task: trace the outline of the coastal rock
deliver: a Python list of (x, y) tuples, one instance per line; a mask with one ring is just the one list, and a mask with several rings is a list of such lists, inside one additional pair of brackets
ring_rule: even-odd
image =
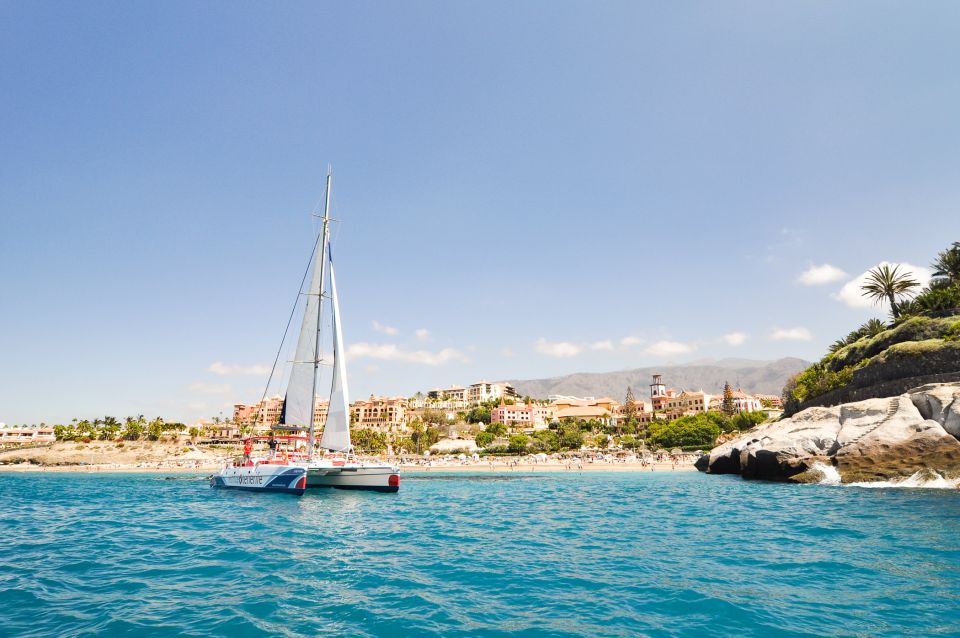
[(960, 383), (923, 385), (897, 397), (869, 399), (827, 408), (819, 407), (808, 408), (787, 419), (764, 425), (714, 449), (698, 469), (714, 474), (739, 473), (745, 478), (800, 482), (816, 481), (823, 477), (817, 463), (835, 467), (844, 482), (906, 478), (921, 470), (933, 470), (948, 476), (960, 476)]

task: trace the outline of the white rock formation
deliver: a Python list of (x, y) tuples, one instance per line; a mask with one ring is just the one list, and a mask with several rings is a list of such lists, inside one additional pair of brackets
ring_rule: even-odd
[(816, 407), (805, 410), (788, 419), (764, 425), (718, 447), (698, 463), (697, 467), (710, 473), (740, 473), (746, 478), (803, 481), (819, 480), (823, 474), (812, 467), (818, 462), (836, 467), (845, 482), (908, 477), (921, 470), (930, 470), (951, 475), (960, 475), (960, 383), (925, 385), (897, 397), (872, 399), (828, 408)]

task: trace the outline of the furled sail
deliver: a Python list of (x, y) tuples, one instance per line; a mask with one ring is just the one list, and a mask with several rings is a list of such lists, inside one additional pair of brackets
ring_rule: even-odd
[(304, 314), (287, 390), (282, 421), (286, 425), (309, 427), (310, 423), (315, 370), (314, 361), (316, 353), (316, 340), (318, 336), (318, 305), (320, 301), (320, 290), (323, 277), (323, 260), (321, 256), (323, 241), (317, 241), (313, 262), (313, 271), (307, 294)]
[(332, 254), (328, 245), (327, 253), (329, 261), (330, 294), (332, 310), (334, 341), (334, 358), (331, 393), (326, 422), (321, 440), (321, 447), (331, 450), (340, 451), (347, 451), (350, 447), (349, 414), (349, 396), (344, 357), (344, 351), (338, 297), (332, 260)]

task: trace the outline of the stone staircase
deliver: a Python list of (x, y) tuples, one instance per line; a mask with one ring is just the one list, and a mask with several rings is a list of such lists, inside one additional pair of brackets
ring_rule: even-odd
[(891, 418), (898, 412), (900, 405), (900, 397), (898, 396), (890, 399), (886, 412), (885, 418), (881, 420), (874, 425), (863, 432), (854, 439), (850, 441), (847, 445), (853, 444), (859, 441), (876, 430)]

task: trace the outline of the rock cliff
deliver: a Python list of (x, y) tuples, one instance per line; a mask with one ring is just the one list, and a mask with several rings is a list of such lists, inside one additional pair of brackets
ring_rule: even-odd
[(919, 471), (930, 470), (948, 477), (960, 477), (960, 383), (941, 383), (922, 386), (895, 397), (870, 399), (831, 407), (812, 407), (799, 412), (790, 418), (764, 425), (718, 447), (697, 462), (698, 469), (714, 474), (739, 473), (745, 478), (800, 482), (817, 482), (824, 476), (816, 467), (818, 463), (836, 467), (843, 482), (876, 481), (909, 477)]

